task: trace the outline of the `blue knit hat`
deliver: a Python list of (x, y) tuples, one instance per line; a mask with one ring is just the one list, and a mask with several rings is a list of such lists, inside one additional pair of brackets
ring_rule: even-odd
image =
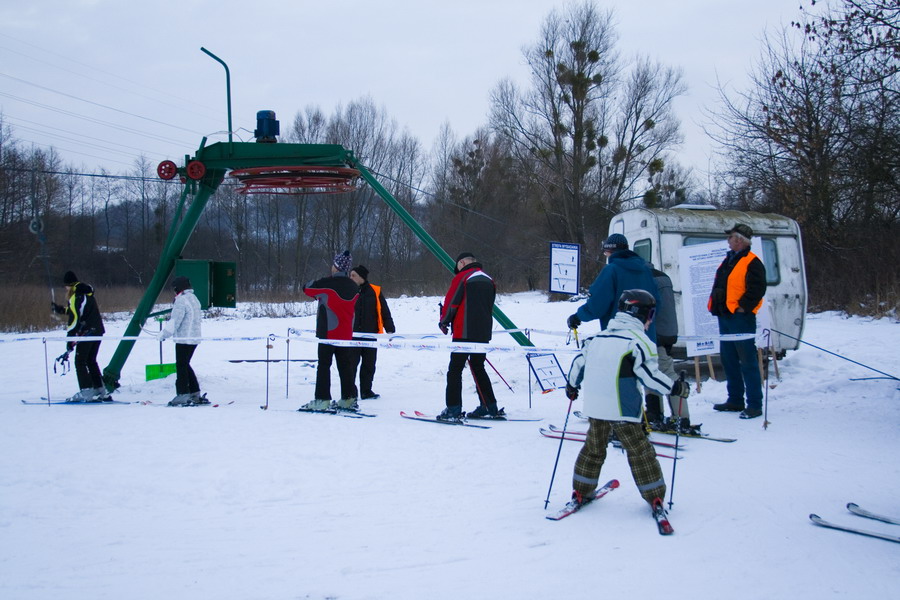
[(351, 270), (353, 261), (349, 250), (345, 250), (345, 251), (334, 256), (333, 265), (340, 271), (348, 272)]

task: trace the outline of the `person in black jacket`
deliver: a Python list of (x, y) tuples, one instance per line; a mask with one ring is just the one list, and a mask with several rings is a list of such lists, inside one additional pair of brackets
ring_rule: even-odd
[(739, 223), (727, 231), (729, 250), (717, 270), (708, 304), (711, 314), (718, 317), (720, 334), (751, 334), (747, 339), (720, 342), (720, 356), (726, 375), (728, 396), (726, 402), (713, 405), (715, 411), (740, 412), (741, 419), (752, 419), (762, 415), (762, 385), (755, 344), (756, 314), (762, 305), (767, 286), (765, 267), (759, 258), (750, 250), (753, 231), (748, 225)]
[[(395, 327), (387, 302), (381, 292), (381, 286), (371, 284), (368, 280), (369, 270), (363, 265), (359, 265), (350, 271), (350, 277), (359, 287), (359, 294), (355, 307), (354, 332), (371, 333), (395, 333)], [(371, 347), (357, 348), (355, 361), (359, 369), (359, 390), (361, 399), (376, 399), (381, 396), (373, 391), (373, 382), (376, 369), (377, 353), (377, 348)], [(375, 338), (354, 335), (353, 340), (371, 340)]]
[[(67, 337), (101, 336), (106, 332), (92, 286), (78, 281), (75, 272), (67, 271), (63, 278), (68, 300), (65, 307), (51, 302), (53, 312), (67, 315)], [(100, 340), (78, 342), (72, 341), (67, 343), (67, 353), (75, 349), (75, 369), (80, 391), (68, 398), (67, 402), (97, 402), (111, 400), (102, 378), (102, 373), (97, 362)]]

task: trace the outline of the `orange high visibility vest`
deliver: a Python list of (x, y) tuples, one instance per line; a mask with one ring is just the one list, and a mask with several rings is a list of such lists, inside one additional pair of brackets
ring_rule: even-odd
[(376, 299), (377, 328), (376, 333), (384, 333), (382, 317), (382, 312), (380, 299), (380, 295), (381, 287), (370, 283), (370, 285), (374, 291)]
[[(740, 259), (735, 265), (728, 277), (726, 287), (726, 306), (734, 314), (739, 306), (739, 300), (744, 294), (746, 290), (746, 278), (748, 267), (751, 261), (757, 258), (752, 252), (748, 252), (748, 254)], [(762, 298), (757, 305), (751, 310), (755, 315), (758, 311), (763, 303)]]

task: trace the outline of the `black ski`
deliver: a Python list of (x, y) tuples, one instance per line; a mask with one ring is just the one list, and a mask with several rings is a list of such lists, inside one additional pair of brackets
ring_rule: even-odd
[(825, 520), (815, 514), (810, 514), (809, 518), (813, 523), (822, 527), (848, 532), (870, 537), (881, 539), (897, 543), (900, 543), (900, 536), (889, 535), (873, 531), (859, 529), (852, 527), (836, 524)]
[(884, 522), (889, 524), (900, 525), (900, 519), (874, 513), (861, 508), (855, 503), (851, 503), (846, 504), (847, 509), (854, 514), (863, 517)]
[(490, 429), (490, 426), (469, 423), (464, 421), (442, 421), (435, 418), (416, 411), (414, 415), (411, 415), (401, 410), (400, 413), (401, 417), (411, 420), (434, 423), (453, 426), (460, 426), (484, 429)]
[(539, 422), (543, 420), (542, 418), (512, 418), (504, 414), (497, 416), (483, 416), (485, 417), (472, 416), (470, 413), (466, 415), (466, 419), (471, 420), (499, 421), (518, 422)]
[(594, 501), (604, 496), (619, 486), (618, 480), (613, 479), (601, 487), (596, 489), (591, 499), (586, 502), (578, 503), (574, 499), (569, 501), (565, 506), (556, 512), (546, 516), (547, 519), (557, 521), (577, 512)]

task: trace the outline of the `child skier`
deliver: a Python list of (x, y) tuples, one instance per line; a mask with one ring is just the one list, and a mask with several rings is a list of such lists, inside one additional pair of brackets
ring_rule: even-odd
[[(649, 503), (658, 522), (666, 518), (662, 500), (666, 492), (666, 486), (655, 451), (648, 440), (642, 424), (643, 396), (637, 382), (659, 394), (688, 395), (688, 386), (682, 381), (673, 382), (658, 369), (656, 344), (650, 341), (645, 332), (654, 318), (655, 298), (644, 289), (625, 290), (619, 298), (617, 313), (602, 332), (585, 340), (581, 353), (574, 359), (568, 375), (567, 396), (573, 400), (579, 396), (579, 389), (583, 388), (583, 412), (589, 417), (590, 427), (574, 467), (572, 507), (577, 508), (592, 500), (606, 456), (606, 450), (611, 432), (615, 434), (626, 452), (634, 480), (642, 497)], [(668, 532), (660, 528), (660, 533), (672, 533), (667, 524)]]

